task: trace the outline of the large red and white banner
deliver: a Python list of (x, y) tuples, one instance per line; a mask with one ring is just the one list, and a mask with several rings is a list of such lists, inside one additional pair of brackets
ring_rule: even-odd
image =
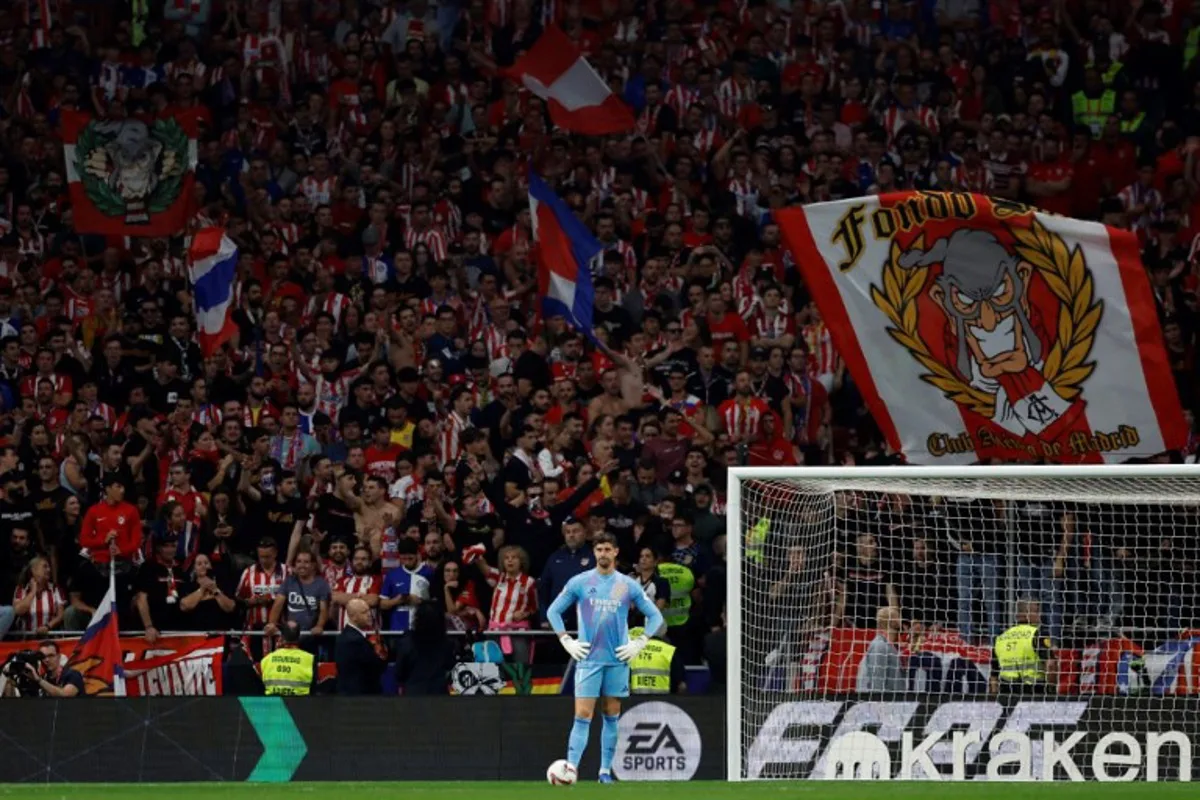
[[(120, 641), (125, 679), (126, 696), (217, 696), (222, 693), (223, 637), (200, 635), (163, 636), (155, 644), (148, 644), (143, 637), (122, 637)], [(14, 653), (23, 650), (36, 649), (38, 641), (0, 643), (0, 665)], [(86, 694), (98, 694), (104, 690), (103, 682), (89, 675), (92, 664), (83, 664), (83, 673)], [(69, 659), (80, 639), (56, 639), (65, 664)]]
[(167, 117), (147, 122), (138, 119), (102, 120), (83, 112), (63, 110), (62, 131), (67, 176), (75, 230), (82, 233), (127, 236), (161, 237), (182, 234), (195, 202), (194, 183), (198, 154), (196, 125), (190, 120)]
[(968, 193), (901, 192), (780, 210), (777, 222), (838, 350), (889, 444), (915, 462), (964, 465), (986, 457), (1087, 464), (1147, 456), (1184, 445), (1187, 432), (1159, 327), (1154, 300), (1134, 234)]

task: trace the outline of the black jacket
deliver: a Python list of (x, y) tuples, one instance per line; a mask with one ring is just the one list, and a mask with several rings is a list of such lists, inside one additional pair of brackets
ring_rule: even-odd
[(379, 656), (375, 649), (362, 633), (348, 624), (337, 636), (335, 659), (337, 670), (337, 695), (375, 695), (381, 693), (380, 678), (386, 663)]
[(411, 634), (402, 638), (397, 649), (396, 667), (398, 680), (406, 696), (445, 695), (449, 693), (449, 680), (450, 672), (456, 662), (456, 649), (453, 642), (443, 636), (424, 641)]

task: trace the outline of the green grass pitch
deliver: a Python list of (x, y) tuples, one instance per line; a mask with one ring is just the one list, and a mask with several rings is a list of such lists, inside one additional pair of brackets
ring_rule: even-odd
[(34, 800), (170, 800), (384, 800), (515, 800), (616, 798), (666, 800), (721, 800), (802, 798), (806, 800), (1010, 800), (1017, 796), (1023, 800), (1177, 800), (1197, 797), (1197, 789), (1189, 784), (1145, 783), (1107, 784), (970, 784), (915, 782), (762, 782), (733, 784), (713, 782), (664, 783), (628, 783), (606, 786), (584, 781), (568, 788), (531, 783), (361, 783), (331, 782), (278, 784), (1, 784), (0, 797)]

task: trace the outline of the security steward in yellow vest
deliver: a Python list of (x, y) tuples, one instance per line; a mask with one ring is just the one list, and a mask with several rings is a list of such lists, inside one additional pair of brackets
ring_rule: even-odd
[(658, 574), (665, 579), (670, 587), (670, 596), (667, 607), (663, 612), (664, 622), (668, 628), (679, 628), (686, 625), (689, 621), (692, 603), (692, 593), (696, 583), (692, 570), (688, 567), (668, 560), (658, 565)]
[[(686, 692), (686, 678), (682, 659), (675, 659), (676, 647), (660, 639), (651, 638), (640, 653), (630, 663), (630, 679), (631, 693), (636, 695), (682, 693)], [(645, 634), (644, 628), (638, 627), (628, 631), (631, 639)]]
[(1040, 606), (1036, 601), (1022, 600), (1017, 603), (1017, 624), (1000, 634), (995, 641), (989, 681), (989, 687), (992, 693), (1048, 693), (1053, 691), (1057, 677), (1055, 666), (1053, 646), (1049, 638), (1040, 631)]
[(1093, 139), (1100, 139), (1106, 120), (1116, 112), (1117, 93), (1112, 89), (1105, 86), (1101, 72), (1093, 65), (1085, 69), (1084, 88), (1072, 95), (1071, 99), (1074, 124), (1085, 125), (1091, 130)]
[(315, 671), (315, 660), (313, 655), (299, 648), (300, 634), (299, 627), (292, 621), (280, 626), (282, 645), (259, 662), (266, 696), (306, 696), (311, 694), (314, 685)]

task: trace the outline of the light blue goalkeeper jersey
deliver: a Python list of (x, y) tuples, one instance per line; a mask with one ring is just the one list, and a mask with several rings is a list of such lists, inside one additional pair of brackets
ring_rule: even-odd
[(617, 665), (622, 663), (615, 650), (628, 642), (628, 616), (631, 607), (636, 607), (646, 618), (645, 629), (648, 634), (658, 630), (662, 625), (662, 615), (656, 605), (648, 599), (638, 581), (628, 576), (615, 572), (605, 575), (593, 569), (571, 578), (548, 610), (547, 616), (554, 630), (561, 635), (565, 630), (562, 615), (575, 603), (579, 627), (578, 640), (590, 643), (590, 651), (584, 662), (599, 665)]

